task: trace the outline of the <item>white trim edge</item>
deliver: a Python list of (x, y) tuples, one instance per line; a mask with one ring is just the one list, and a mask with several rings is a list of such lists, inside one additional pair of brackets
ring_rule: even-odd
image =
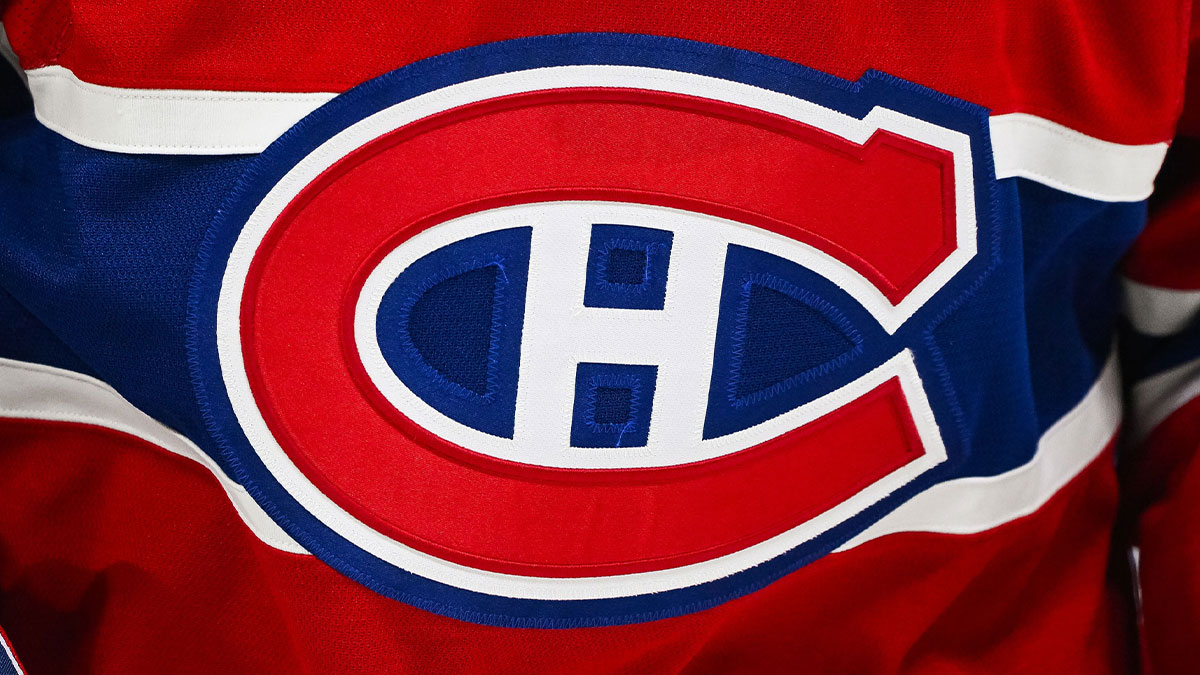
[(1043, 434), (1032, 459), (1024, 465), (994, 476), (953, 479), (931, 487), (903, 504), (838, 549), (844, 551), (876, 538), (900, 532), (929, 532), (961, 535), (982, 532), (1031, 514), (1040, 508), (1099, 456), (1115, 436), (1122, 416), (1120, 376), (1115, 355), (1110, 357), (1098, 379), (1083, 399)]
[(1200, 290), (1179, 290), (1145, 284), (1124, 278), (1124, 313), (1136, 331), (1145, 335), (1157, 337), (1165, 337), (1181, 331), (1200, 315)]
[(52, 367), (0, 358), (0, 418), (29, 419), (94, 425), (131, 435), (200, 464), (217, 478), (238, 514), (254, 534), (265, 543), (279, 550), (294, 553), (308, 553), (283, 531), (258, 505), (243, 487), (228, 478), (213, 460), (189, 440), (139, 410), (108, 385), (88, 376)]
[(1200, 395), (1200, 359), (1195, 359), (1136, 382), (1131, 389), (1132, 414), (1130, 440), (1136, 443), (1141, 442), (1160, 424), (1177, 410)]
[(1164, 142), (1141, 145), (1124, 145), (1092, 137), (1050, 120), (1024, 113), (1011, 113), (991, 116), (990, 121), (996, 178), (1023, 177), (1071, 194), (1096, 200), (1114, 202), (1134, 202), (1146, 199), (1153, 192), (1154, 182), (1169, 146)]
[(79, 144), (96, 149), (125, 153), (215, 155), (258, 153), (306, 115), (334, 97), (333, 93), (276, 93), (228, 91), (127, 89), (93, 84), (82, 81), (69, 70), (59, 65), (26, 70), (37, 119), (48, 128)]
[[(38, 119), (49, 128), (71, 140), (91, 148), (125, 153), (214, 155), (258, 153), (306, 115), (334, 97), (335, 93), (287, 93), (119, 88), (83, 82), (63, 66), (47, 66), (26, 71)], [(1078, 196), (1104, 201), (1140, 201), (1150, 194), (1168, 144), (1125, 145), (1101, 140), (1043, 118), (1022, 112), (991, 116), (991, 132), (997, 178), (1023, 177)]]
[[(1121, 418), (1120, 381), (1115, 359), (1111, 359), (1084, 399), (1042, 435), (1033, 458), (1024, 465), (996, 476), (959, 478), (941, 483), (910, 500), (838, 549), (844, 551), (876, 538), (900, 532), (929, 532), (960, 534), (979, 533), (1035, 512), (1102, 453), (1115, 434)], [(0, 417), (50, 420), (95, 425), (127, 433), (199, 463), (216, 476), (237, 511), (253, 533), (266, 544), (283, 551), (305, 553), (304, 549), (281, 530), (240, 486), (230, 480), (211, 459), (188, 440), (141, 412), (106, 384), (87, 376), (55, 368), (0, 358)], [(1190, 366), (1200, 368), (1200, 360)]]
[(12, 646), (10, 640), (0, 626), (0, 657), (8, 661), (12, 668), (14, 675), (26, 675), (26, 671), (22, 666), (15, 653), (15, 647)]

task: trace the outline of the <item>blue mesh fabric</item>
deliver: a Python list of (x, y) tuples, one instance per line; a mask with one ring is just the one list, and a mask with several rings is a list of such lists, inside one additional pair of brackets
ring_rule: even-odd
[(645, 249), (635, 250), (615, 248), (608, 252), (606, 271), (607, 282), (616, 284), (639, 285), (645, 282), (647, 257)]
[(571, 437), (571, 447), (607, 448), (624, 447), (644, 447), (647, 443), (652, 416), (657, 365), (596, 363), (582, 362), (577, 365)]
[(0, 287), (0, 357), (49, 365), (95, 376), (94, 371), (64, 344), (33, 315), (17, 302), (15, 298)]
[(740, 397), (760, 391), (833, 360), (853, 348), (855, 344), (819, 311), (800, 300), (773, 289), (759, 285), (751, 285), (747, 301), (742, 359), (737, 379), (736, 395)]
[(523, 227), (485, 233), (451, 243), (417, 259), (395, 278), (382, 297), (375, 322), (375, 331), (381, 353), (390, 368), (413, 392), (438, 411), (470, 427), (497, 436), (511, 438), (513, 431), (531, 228)]
[(593, 224), (586, 273), (584, 305), (588, 307), (603, 307), (627, 309), (658, 310), (664, 309), (673, 235), (671, 231), (627, 225)]
[(116, 387), (126, 398), (153, 417), (193, 439), (215, 456), (191, 391), (185, 341), (188, 289), (201, 239), (213, 216), (250, 160), (244, 157), (125, 155), (84, 148), (40, 126), (29, 112), (0, 121), (0, 238), (0, 287), (7, 297), (0, 309), (0, 356), (38, 361), (95, 375)]
[(629, 388), (619, 387), (602, 387), (596, 389), (595, 400), (594, 423), (599, 424), (625, 424), (630, 421), (633, 391)]
[(410, 335), (414, 345), (428, 364), (449, 380), (479, 395), (486, 395), (488, 382), (488, 363), (493, 321), (497, 268), (491, 265), (451, 277), (433, 286), (413, 305), (409, 320)]

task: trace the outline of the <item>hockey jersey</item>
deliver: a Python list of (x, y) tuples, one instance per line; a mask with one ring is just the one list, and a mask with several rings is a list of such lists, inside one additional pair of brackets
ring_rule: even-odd
[(1187, 0), (929, 3), (615, 0), (280, 3), (0, 0), (5, 67), (0, 84), (0, 673), (1194, 673), (1200, 624), (1200, 113), (1185, 97), (1200, 30)]

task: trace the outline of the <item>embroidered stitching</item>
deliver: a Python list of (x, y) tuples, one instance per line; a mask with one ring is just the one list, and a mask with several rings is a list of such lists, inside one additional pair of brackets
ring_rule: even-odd
[[(828, 374), (844, 366), (862, 353), (862, 336), (845, 317), (829, 303), (810, 291), (801, 289), (786, 281), (768, 273), (749, 273), (743, 280), (732, 343), (729, 377), (726, 388), (729, 402), (735, 408), (741, 408), (765, 401), (793, 388), (798, 385)], [(835, 358), (801, 372), (771, 386), (744, 396), (736, 395), (740, 381), (747, 336), (747, 326), (749, 319), (749, 302), (751, 289), (755, 284), (784, 294), (805, 304), (819, 312), (855, 344), (852, 348)]]
[[(641, 378), (630, 374), (613, 375), (605, 374), (598, 374), (590, 377), (588, 383), (588, 394), (583, 419), (584, 423), (592, 433), (617, 433), (618, 437), (614, 447), (621, 447), (621, 442), (625, 433), (638, 430), (636, 424), (640, 407), (641, 389)], [(611, 423), (596, 423), (595, 416), (598, 390), (602, 387), (622, 388), (631, 390), (629, 420), (623, 424)]]
[[(443, 269), (441, 273), (427, 278), (407, 297), (399, 313), (400, 335), (401, 346), (406, 354), (433, 382), (457, 397), (484, 404), (492, 403), (499, 388), (499, 352), (503, 326), (502, 316), (505, 299), (504, 291), (508, 284), (503, 257), (498, 255), (487, 259), (471, 259)], [(482, 395), (451, 380), (427, 362), (412, 340), (409, 328), (409, 322), (412, 309), (422, 296), (436, 285), (462, 274), (488, 267), (495, 266), (499, 271), (494, 284), (492, 313), (487, 361), (486, 393)]]
[[(657, 260), (657, 256), (662, 255), (667, 244), (659, 242), (639, 242), (632, 239), (610, 239), (602, 248), (598, 250), (595, 268), (596, 274), (595, 283), (604, 290), (631, 294), (649, 291), (655, 280), (652, 277), (652, 269)], [(639, 284), (631, 284), (619, 282), (612, 282), (608, 280), (608, 269), (610, 254), (615, 250), (642, 251), (646, 254), (643, 272), (643, 281)]]

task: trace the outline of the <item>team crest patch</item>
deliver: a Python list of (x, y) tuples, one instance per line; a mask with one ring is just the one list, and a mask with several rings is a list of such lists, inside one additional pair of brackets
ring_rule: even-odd
[(766, 56), (680, 40), (643, 36), (578, 34), (497, 43), (421, 61), (359, 86), (307, 117), (256, 159), (211, 226), (193, 283), (191, 348), (199, 400), (228, 467), (270, 515), (296, 540), (339, 571), (385, 595), (446, 615), (485, 623), (547, 627), (628, 623), (694, 611), (752, 592), (832, 551), (916, 494), (952, 475), (970, 453), (964, 403), (974, 395), (956, 386), (956, 355), (939, 333), (971, 331), (970, 350), (988, 350), (1001, 308), (960, 317), (1000, 261), (1000, 212), (985, 110), (877, 72), (850, 83)]

